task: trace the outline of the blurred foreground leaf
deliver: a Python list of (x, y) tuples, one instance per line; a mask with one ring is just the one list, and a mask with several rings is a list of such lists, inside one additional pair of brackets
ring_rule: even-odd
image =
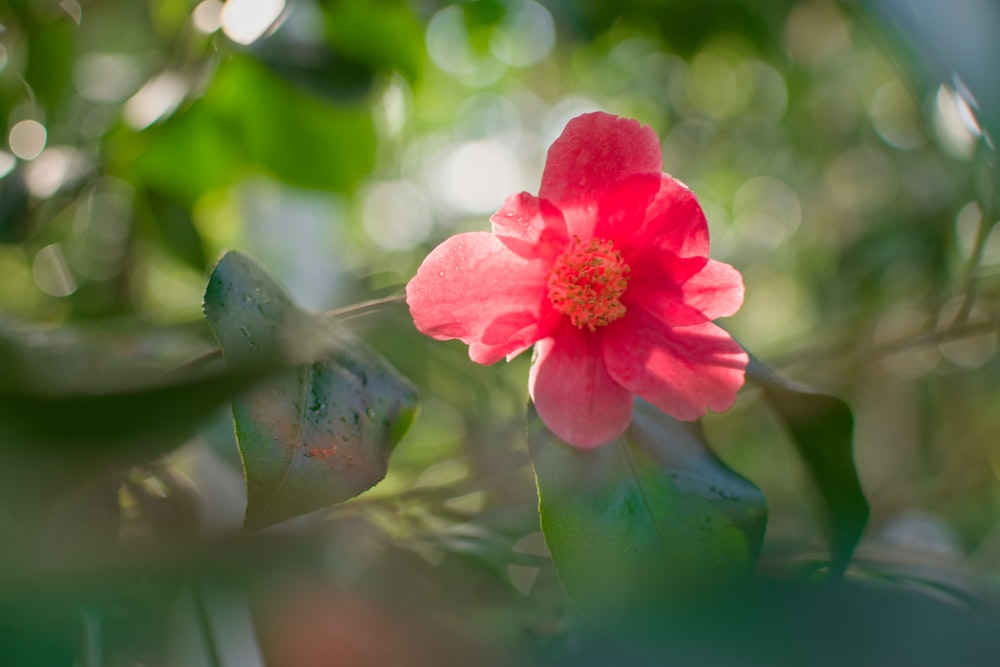
[(752, 357), (746, 373), (761, 387), (766, 399), (784, 422), (818, 492), (822, 503), (823, 525), (831, 551), (831, 572), (839, 575), (846, 567), (867, 523), (869, 507), (859, 480), (853, 457), (853, 414), (844, 401), (783, 378)]
[(567, 644), (566, 654), (544, 664), (556, 667), (602, 667), (613, 664), (634, 667), (697, 667), (708, 665), (715, 667), (819, 667), (905, 665), (909, 667), (936, 667), (954, 665), (985, 667), (996, 664), (1000, 649), (997, 614), (980, 614), (935, 596), (901, 586), (862, 580), (846, 580), (809, 584), (796, 581), (757, 579), (746, 587), (672, 604), (668, 601), (634, 608), (612, 619), (603, 617), (580, 629), (578, 640)]
[(533, 407), (529, 408), (529, 444), (538, 486), (542, 530), (560, 575), (571, 594), (580, 602), (603, 606), (611, 602), (645, 598), (652, 594), (694, 592), (740, 580), (750, 574), (760, 549), (767, 517), (766, 499), (757, 487), (724, 465), (707, 447), (697, 423), (680, 423), (642, 401), (637, 401), (633, 422), (619, 439), (590, 451), (575, 449), (552, 435), (536, 415)]
[(333, 322), (299, 309), (266, 271), (247, 256), (230, 251), (217, 264), (206, 289), (205, 314), (230, 362), (280, 359), (300, 364), (274, 377), (232, 402), (236, 431), (246, 473), (248, 501), (243, 528), (256, 529), (349, 499), (374, 485), (386, 475), (389, 454), (410, 425), (416, 409), (416, 394), (410, 383), (367, 347), (338, 330)]
[(0, 328), (0, 490), (3, 496), (28, 501), (69, 491), (111, 467), (148, 461), (188, 439), (217, 407), (273, 371), (266, 366), (221, 368), (199, 371), (190, 368), (172, 370), (161, 361), (153, 362), (138, 352), (167, 345), (182, 337), (177, 331), (159, 330), (92, 336), (73, 329), (50, 331)]

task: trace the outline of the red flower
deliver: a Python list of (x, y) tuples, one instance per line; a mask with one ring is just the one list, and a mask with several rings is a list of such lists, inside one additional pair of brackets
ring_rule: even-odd
[(417, 330), (438, 340), (457, 338), (468, 344), (471, 359), (484, 365), (511, 358), (535, 344), (528, 389), (541, 420), (560, 438), (580, 448), (592, 448), (618, 437), (630, 423), (634, 394), (679, 420), (696, 420), (709, 408), (718, 411), (730, 408), (743, 381), (748, 355), (713, 319), (735, 313), (743, 299), (742, 275), (731, 266), (708, 258), (709, 240), (705, 217), (694, 195), (681, 182), (661, 172), (661, 146), (651, 127), (600, 112), (574, 117), (549, 150), (538, 197), (525, 193), (512, 195), (491, 219), (493, 231), (454, 235), (431, 252), (407, 286), (407, 299)]

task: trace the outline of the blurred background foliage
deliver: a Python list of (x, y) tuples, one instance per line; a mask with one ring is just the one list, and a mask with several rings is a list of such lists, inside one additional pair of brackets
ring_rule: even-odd
[[(150, 393), (148, 383), (215, 347), (200, 306), (209, 270), (224, 249), (240, 249), (262, 262), (303, 305), (325, 310), (398, 294), (430, 248), (455, 231), (482, 230), (507, 194), (537, 190), (546, 148), (572, 116), (595, 108), (640, 119), (662, 137), (665, 168), (698, 193), (711, 227), (714, 256), (742, 270), (747, 287), (746, 306), (724, 324), (755, 354), (781, 371), (845, 398), (855, 411), (855, 456), (873, 514), (853, 567), (854, 574), (900, 581), (964, 605), (996, 586), (1000, 572), (1000, 363), (996, 353), (1000, 295), (1000, 232), (996, 231), (997, 54), (998, 10), (973, 0), (948, 13), (929, 0), (837, 4), (828, 0), (572, 0), (227, 0), (2, 0), (0, 14), (0, 380), (3, 492), (0, 496), (0, 644), (9, 664), (53, 665), (386, 664), (403, 654), (418, 664), (483, 663), (482, 655), (539, 664), (572, 642), (573, 616), (542, 545), (524, 430), (527, 358), (485, 369), (469, 362), (461, 343), (432, 343), (415, 332), (401, 304), (358, 312), (347, 322), (419, 387), (423, 411), (394, 453), (386, 481), (346, 505), (252, 536), (237, 536), (245, 496), (226, 400), (244, 379), (224, 374)], [(765, 490), (771, 508), (761, 567), (823, 567), (822, 540), (805, 495), (805, 473), (756, 389), (747, 387), (733, 411), (704, 420), (709, 439), (728, 463)], [(68, 409), (96, 416), (82, 444), (56, 427)], [(114, 390), (107, 402), (75, 402), (94, 388)]]

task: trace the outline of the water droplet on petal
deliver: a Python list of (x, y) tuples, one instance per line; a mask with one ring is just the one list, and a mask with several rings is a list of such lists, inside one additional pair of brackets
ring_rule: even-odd
[(444, 271), (439, 271), (438, 275), (440, 276), (438, 277), (442, 277), (446, 274), (445, 273)]

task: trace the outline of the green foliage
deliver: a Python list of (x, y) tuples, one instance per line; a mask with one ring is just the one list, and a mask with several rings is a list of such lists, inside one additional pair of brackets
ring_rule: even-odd
[[(985, 2), (927, 3), (919, 21), (908, 3), (717, 0), (480, 0), (458, 3), (399, 0), (290, 0), (279, 20), (249, 45), (235, 43), (214, 22), (219, 3), (184, 0), (0, 1), (0, 665), (201, 664), (219, 604), (200, 616), (190, 591), (277, 592), (254, 628), (272, 664), (296, 667), (282, 647), (327, 651), (393, 643), (411, 664), (479, 664), (498, 647), (512, 665), (692, 662), (762, 664), (871, 663), (988, 664), (997, 651), (994, 614), (1000, 527), (998, 322), (1000, 273), (995, 140), (1000, 129), (996, 9)], [(664, 166), (699, 195), (711, 227), (713, 255), (744, 273), (747, 302), (725, 325), (764, 361), (732, 410), (702, 420), (714, 455), (698, 428), (670, 422), (641, 404), (631, 432), (607, 450), (576, 452), (557, 442), (532, 418), (528, 447), (523, 436), (528, 355), (486, 368), (469, 362), (465, 345), (433, 342), (417, 333), (396, 295), (433, 245), (456, 231), (484, 230), (505, 195), (536, 188), (546, 146), (569, 117), (595, 107), (650, 123), (663, 140)], [(225, 365), (199, 310), (208, 270), (222, 248), (239, 248), (268, 269), (231, 254), (223, 264), (274, 298), (259, 311), (226, 299)], [(650, 602), (593, 628), (567, 597), (552, 563), (583, 608)], [(8, 133), (25, 118), (45, 125), (46, 150), (36, 157)], [(721, 588), (747, 576), (760, 552), (753, 585), (731, 595), (679, 596), (718, 575)], [(319, 310), (373, 299), (379, 303), (331, 320), (300, 309), (276, 283)], [(270, 524), (323, 506), (329, 509), (276, 531), (238, 532)], [(347, 589), (368, 603), (338, 616), (329, 607)], [(451, 633), (413, 632), (412, 618), (441, 618)], [(537, 483), (551, 555), (538, 534)], [(681, 610), (649, 599), (667, 591), (683, 602)], [(785, 375), (830, 389), (829, 396), (782, 379)], [(242, 326), (263, 350), (253, 355)], [(786, 581), (759, 585), (773, 571)], [(414, 417), (415, 387), (425, 408)]]
[(151, 129), (134, 144), (132, 135), (119, 136), (122, 162), (132, 161), (128, 169), (136, 180), (189, 203), (208, 190), (235, 183), (237, 179), (260, 171), (299, 187), (349, 192), (370, 169), (374, 160), (375, 136), (371, 117), (364, 107), (354, 104), (334, 105), (290, 86), (251, 58), (236, 57), (221, 65), (205, 95), (159, 127)]
[(760, 550), (767, 518), (767, 503), (759, 488), (724, 465), (709, 449), (697, 424), (680, 423), (638, 399), (632, 424), (619, 439), (589, 452), (562, 443), (546, 429), (531, 408), (529, 412), (529, 442), (537, 481), (542, 529), (557, 568), (570, 593), (583, 604), (596, 608), (629, 604), (639, 600), (703, 593), (716, 587), (725, 588), (748, 578)]
[(273, 364), (199, 370), (149, 360), (121, 350), (166, 342), (192, 344), (174, 330), (112, 334), (65, 330), (57, 332), (0, 329), (0, 497), (17, 505), (58, 501), (114, 470), (153, 459), (188, 439), (224, 403), (273, 372)]
[(246, 256), (231, 251), (222, 258), (213, 271), (205, 293), (204, 312), (231, 364), (255, 364), (283, 358), (301, 364), (264, 382), (233, 401), (234, 422), (245, 471), (248, 500), (243, 528), (253, 530), (347, 500), (374, 485), (385, 476), (390, 453), (411, 424), (416, 408), (416, 394), (409, 382), (361, 343), (336, 330), (336, 323), (299, 309), (265, 271)]
[(785, 379), (752, 358), (748, 371), (749, 377), (761, 386), (767, 400), (787, 427), (797, 451), (805, 465), (819, 498), (821, 518), (831, 553), (830, 571), (836, 576), (841, 576), (868, 522), (869, 506), (859, 480), (853, 456), (853, 415), (848, 405), (841, 400)]
[(341, 53), (353, 57), (377, 70), (396, 70), (410, 80), (416, 79), (423, 56), (423, 29), (408, 5), (400, 0), (333, 0), (324, 3), (328, 39), (332, 47)]

